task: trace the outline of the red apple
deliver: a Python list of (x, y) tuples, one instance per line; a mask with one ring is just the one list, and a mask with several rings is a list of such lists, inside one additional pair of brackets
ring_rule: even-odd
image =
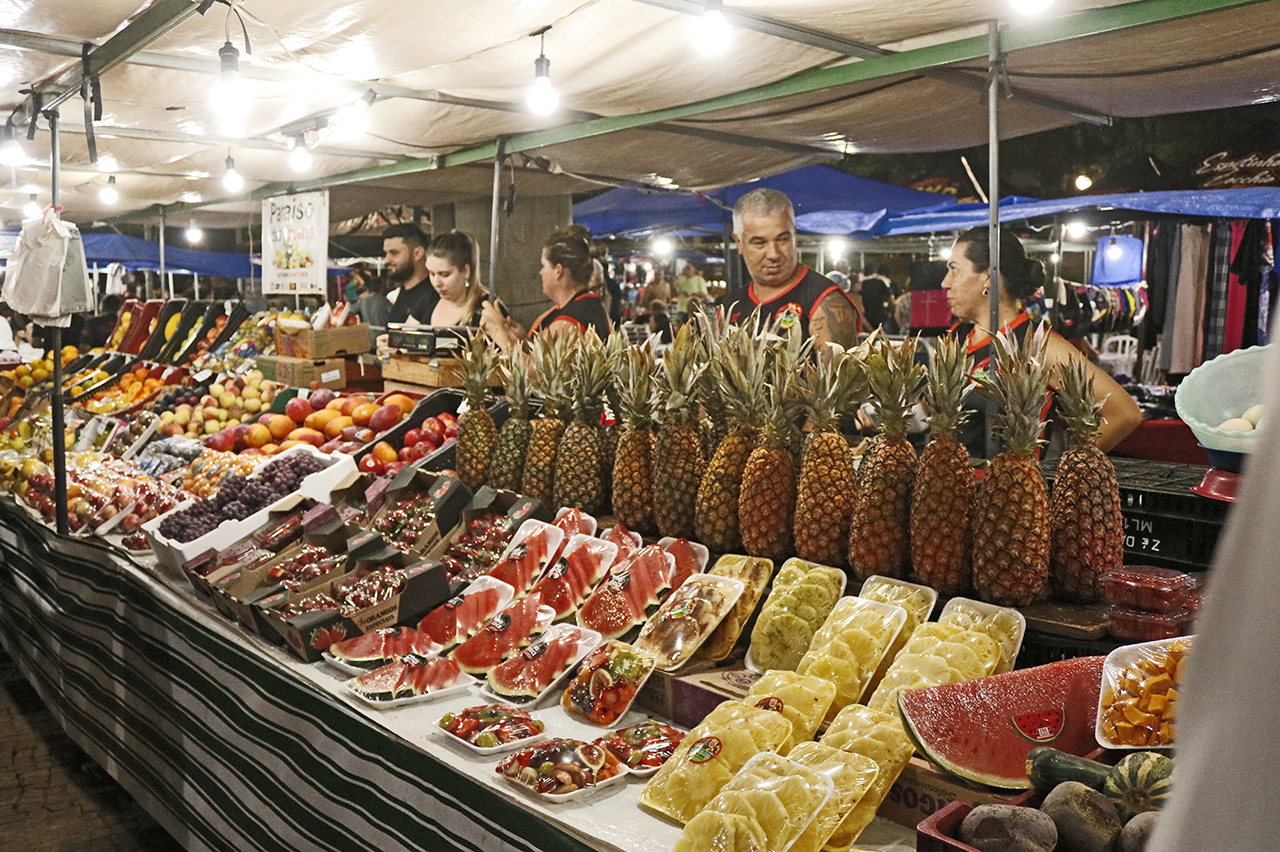
[(388, 463), (385, 467), (384, 474), (390, 476), (399, 472), (403, 467), (405, 463), (400, 461)]
[(398, 461), (407, 463), (415, 460), (413, 454), (413, 447), (404, 447), (398, 451), (397, 456)]
[(417, 459), (418, 458), (422, 458), (433, 452), (438, 447), (426, 440), (416, 443), (412, 448)]
[(423, 439), (430, 440), (434, 440), (438, 445), (444, 441), (445, 437), (445, 431), (444, 424), (435, 418), (428, 418), (422, 425), (420, 432)]
[(371, 453), (359, 460), (358, 467), (360, 471), (376, 474), (380, 473), (383, 464)]
[(361, 428), (354, 425), (344, 427), (341, 431), (340, 436), (343, 441), (358, 441), (357, 435), (361, 430)]
[(407, 430), (404, 437), (404, 444), (407, 446), (412, 446), (418, 443), (422, 438), (422, 433), (420, 428), (412, 428)]
[(377, 433), (368, 428), (358, 427), (355, 439), (363, 443), (368, 443), (372, 441), (377, 437)]
[(450, 412), (446, 411), (438, 415), (437, 418), (445, 424), (452, 422), (456, 422), (456, 415)]
[(319, 410), (324, 408), (337, 397), (336, 391), (326, 388), (320, 388), (309, 396), (308, 401), (314, 410)]
[(456, 422), (450, 422), (445, 429), (445, 436), (446, 440), (454, 439), (457, 434), (457, 426)]

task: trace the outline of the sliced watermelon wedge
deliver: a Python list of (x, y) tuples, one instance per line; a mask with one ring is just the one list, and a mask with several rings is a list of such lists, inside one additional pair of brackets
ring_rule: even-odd
[(596, 520), (575, 507), (561, 508), (555, 519), (555, 525), (564, 531), (566, 539), (578, 534), (593, 536), (597, 528)]
[(404, 627), (392, 627), (377, 630), (335, 643), (329, 647), (327, 654), (337, 660), (348, 665), (373, 670), (405, 654), (415, 654), (430, 658), (441, 651), (431, 635)]
[(941, 768), (963, 778), (1003, 789), (1027, 789), (1032, 786), (1025, 772), (1026, 757), (1033, 748), (1048, 744), (1070, 754), (1084, 755), (1098, 747), (1095, 737), (1095, 718), (1099, 700), (1104, 657), (1096, 656), (1066, 660), (955, 684), (904, 691), (899, 695), (899, 709), (905, 728), (918, 750)]
[(529, 520), (522, 525), (503, 557), (487, 575), (500, 580), (512, 586), (517, 597), (525, 594), (551, 561), (566, 537), (561, 529), (537, 520)]
[(529, 644), (535, 636), (543, 631), (551, 616), (548, 607), (545, 620), (539, 610), (541, 604), (540, 595), (530, 594), (505, 608), (478, 632), (453, 649), (450, 655), (461, 666), (462, 670), (472, 674), (481, 674), (485, 673)]
[(674, 559), (655, 544), (637, 551), (629, 558), (616, 565), (579, 608), (578, 624), (599, 631), (606, 639), (613, 639), (623, 635), (633, 627), (645, 621), (649, 607), (658, 605), (671, 587), (671, 578), (674, 571)]
[(449, 688), (455, 684), (462, 675), (460, 667), (454, 660), (437, 658), (428, 659), (415, 654), (409, 654), (398, 660), (369, 673), (351, 679), (347, 684), (348, 688), (366, 698), (376, 701), (390, 701), (415, 697)]
[(418, 630), (427, 635), (442, 646), (445, 652), (471, 636), (511, 601), (515, 593), (510, 585), (491, 577), (480, 577), (458, 595), (428, 613), (418, 624)]
[(617, 548), (611, 543), (582, 534), (574, 534), (564, 548), (563, 555), (550, 565), (530, 591), (540, 593), (543, 603), (555, 609), (557, 621), (575, 612), (604, 574), (616, 556)]
[(642, 540), (638, 534), (632, 532), (620, 522), (599, 536), (604, 540), (614, 543), (618, 548), (617, 560), (622, 560), (637, 550), (642, 546)]
[(509, 659), (491, 669), (488, 674), (488, 686), (495, 695), (515, 701), (529, 701), (537, 698), (563, 674), (584, 657), (599, 640), (599, 634), (573, 625), (563, 624), (553, 626), (529, 646)]
[(690, 575), (703, 571), (707, 563), (709, 555), (705, 546), (695, 544), (684, 538), (665, 538), (658, 543), (665, 551), (673, 556), (675, 560), (675, 574), (671, 581), (672, 589), (678, 589)]

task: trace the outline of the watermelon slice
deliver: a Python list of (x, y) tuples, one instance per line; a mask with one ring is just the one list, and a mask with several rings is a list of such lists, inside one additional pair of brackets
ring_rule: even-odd
[(414, 654), (426, 657), (435, 656), (441, 650), (431, 636), (426, 633), (403, 627), (391, 627), (377, 630), (332, 644), (326, 653), (337, 661), (348, 665), (372, 670), (406, 654)]
[(899, 696), (899, 708), (905, 729), (920, 751), (940, 767), (963, 778), (1003, 789), (1027, 789), (1031, 787), (1024, 765), (1030, 749), (1047, 744), (1070, 754), (1083, 755), (1096, 749), (1095, 718), (1099, 700), (1104, 657), (1096, 656), (1066, 660), (955, 684), (905, 691)]
[(565, 537), (563, 530), (536, 520), (525, 521), (504, 556), (487, 575), (513, 586), (517, 597), (525, 594), (559, 549)]
[(514, 591), (510, 585), (490, 577), (481, 577), (459, 594), (430, 612), (418, 623), (418, 630), (435, 640), (446, 651), (471, 636), (513, 599)]
[(633, 627), (645, 621), (649, 607), (658, 605), (670, 588), (674, 567), (674, 558), (654, 544), (637, 551), (613, 569), (579, 609), (578, 624), (599, 631), (607, 640), (620, 637)]
[(548, 567), (542, 576), (533, 586), (531, 593), (539, 593), (543, 602), (555, 609), (557, 621), (575, 612), (604, 574), (616, 555), (617, 547), (611, 543), (582, 534), (575, 534), (565, 546), (563, 555)]
[[(707, 562), (709, 554), (703, 545), (695, 545), (684, 537), (674, 539), (663, 539), (659, 544), (665, 551), (673, 556), (675, 560), (675, 574), (671, 581), (671, 587), (678, 590), (688, 577), (703, 570)], [(701, 548), (701, 553), (695, 548)]]
[(567, 507), (560, 510), (555, 520), (555, 525), (564, 531), (566, 539), (578, 534), (594, 536), (597, 526), (596, 520), (575, 507)]
[(617, 560), (622, 560), (637, 550), (642, 546), (642, 540), (639, 535), (631, 531), (620, 522), (600, 536), (603, 540), (614, 543), (618, 548)]
[(453, 659), (427, 658), (414, 654), (408, 654), (398, 660), (366, 674), (351, 679), (347, 684), (348, 688), (359, 695), (372, 701), (390, 701), (416, 697), (452, 687), (463, 676), (459, 666)]
[(564, 624), (554, 626), (521, 652), (491, 669), (488, 674), (489, 689), (497, 696), (520, 702), (535, 700), (566, 671), (575, 665), (599, 640), (599, 634), (576, 626)]
[(530, 594), (509, 606), (496, 616), (481, 630), (453, 649), (450, 656), (458, 662), (463, 671), (474, 674), (485, 673), (529, 644), (535, 636), (543, 631), (547, 622), (540, 617), (539, 609), (541, 605), (540, 595)]

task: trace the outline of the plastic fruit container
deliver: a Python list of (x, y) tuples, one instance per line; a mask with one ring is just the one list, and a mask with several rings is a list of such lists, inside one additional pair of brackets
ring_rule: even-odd
[(1171, 569), (1146, 566), (1126, 566), (1106, 572), (1100, 580), (1107, 599), (1116, 605), (1155, 612), (1171, 612), (1184, 608), (1193, 585), (1192, 577), (1186, 573)]
[(1120, 639), (1136, 641), (1152, 641), (1186, 635), (1190, 631), (1194, 616), (1192, 612), (1184, 607), (1173, 611), (1165, 612), (1155, 612), (1118, 605), (1111, 608), (1109, 615), (1109, 628), (1112, 635)]

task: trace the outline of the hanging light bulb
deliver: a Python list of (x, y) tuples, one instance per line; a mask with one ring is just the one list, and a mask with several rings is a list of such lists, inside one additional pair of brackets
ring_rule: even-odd
[(333, 115), (331, 123), (345, 130), (362, 130), (366, 125), (369, 110), (376, 98), (376, 94), (371, 88), (361, 95), (356, 101), (341, 108)]
[(1077, 220), (1067, 224), (1067, 232), (1070, 237), (1077, 239), (1084, 237), (1087, 231), (1087, 225), (1082, 221)]
[(201, 229), (197, 227), (193, 220), (189, 224), (185, 232), (185, 237), (188, 243), (194, 244), (200, 242), (203, 237), (203, 233)]
[(1106, 257), (1110, 260), (1118, 260), (1123, 256), (1124, 252), (1123, 248), (1117, 243), (1116, 236), (1113, 231), (1110, 237), (1109, 244), (1105, 251)]
[(535, 60), (535, 79), (526, 96), (527, 104), (532, 112), (538, 115), (548, 115), (555, 111), (558, 106), (559, 97), (552, 85), (550, 79), (550, 61), (545, 55), (545, 32), (551, 27), (547, 27), (533, 34), (541, 37), (540, 48), (540, 55)]
[(289, 164), (294, 171), (300, 172), (304, 172), (311, 168), (312, 164), (312, 157), (308, 149), (301, 136), (291, 137), (292, 141), (292, 147), (288, 159)]
[(843, 239), (834, 238), (828, 242), (828, 251), (833, 258), (838, 258), (842, 257), (846, 249), (847, 245)]
[(1056, 252), (1050, 254), (1050, 263), (1057, 264), (1060, 260), (1060, 255)]
[(952, 254), (952, 249), (949, 245), (944, 247), (939, 250), (939, 256), (944, 260), (949, 260)]
[(673, 246), (670, 240), (666, 238), (657, 238), (653, 244), (653, 249), (655, 253), (661, 256), (669, 255), (672, 252)]
[(38, 217), (41, 213), (42, 208), (37, 202), (35, 194), (31, 194), (27, 203), (23, 206), (22, 211), (24, 218), (31, 219)]
[(116, 188), (116, 179), (114, 175), (108, 176), (108, 183), (100, 190), (99, 195), (100, 200), (105, 204), (109, 205), (113, 205), (119, 200), (119, 194)]
[(17, 137), (16, 130), (12, 123), (6, 123), (3, 133), (4, 140), (0, 147), (0, 164), (12, 167), (18, 167), (27, 164), (28, 159)]
[(227, 169), (223, 179), (224, 188), (230, 192), (237, 193), (244, 187), (244, 180), (236, 170), (233, 158), (229, 156), (225, 160)]
[(1080, 174), (1075, 178), (1074, 185), (1078, 191), (1084, 191), (1090, 188), (1093, 183), (1092, 179), (1086, 174)]
[(1015, 12), (1024, 15), (1036, 15), (1045, 12), (1051, 4), (1051, 0), (1012, 0), (1011, 4)]
[(225, 126), (236, 125), (242, 120), (250, 99), (248, 91), (239, 69), (239, 51), (228, 41), (219, 49), (220, 69), (219, 78), (212, 90), (211, 95), (214, 107)]
[(723, 0), (706, 0), (703, 13), (695, 19), (694, 36), (697, 44), (702, 52), (713, 55), (723, 54), (727, 49), (731, 38), (730, 27), (723, 13)]

